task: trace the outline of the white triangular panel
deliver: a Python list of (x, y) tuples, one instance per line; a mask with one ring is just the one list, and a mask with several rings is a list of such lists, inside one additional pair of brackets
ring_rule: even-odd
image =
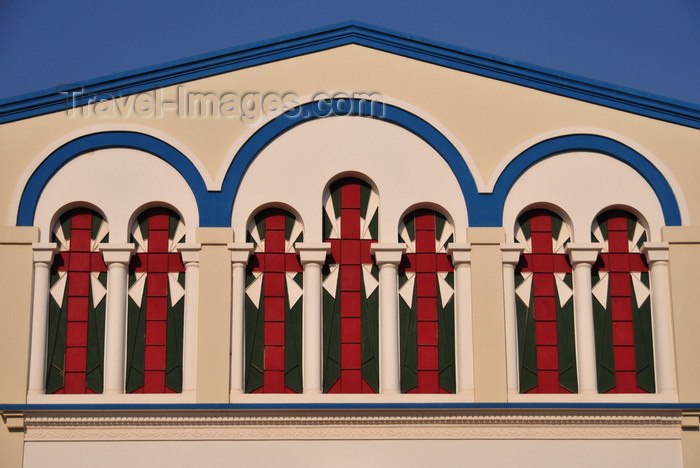
[(556, 289), (560, 304), (563, 306), (565, 304), (570, 300), (573, 295), (573, 290), (564, 280), (566, 273), (554, 273), (555, 279)]
[(592, 228), (592, 234), (594, 239), (593, 242), (604, 243), (604, 239), (602, 233), (602, 231), (597, 221), (595, 220), (594, 220)]
[(289, 301), (289, 308), (293, 307), (302, 296), (303, 294), (303, 288), (296, 283), (294, 279), (298, 273), (292, 273), (288, 272), (286, 275), (286, 286), (287, 294)]
[(599, 303), (605, 307), (607, 307), (607, 303), (609, 283), (609, 274), (606, 272), (601, 272), (599, 282), (595, 284), (592, 288), (592, 292), (593, 296), (597, 299)]
[(141, 307), (144, 289), (146, 281), (147, 274), (144, 272), (136, 272), (135, 275), (135, 281), (133, 285), (129, 288), (128, 294), (131, 299), (135, 302), (138, 307)]
[(532, 248), (531, 237), (529, 238), (526, 237), (521, 225), (517, 223), (516, 227), (515, 238), (516, 243), (524, 244), (525, 248), (524, 249), (524, 253), (532, 253)]
[(185, 294), (185, 290), (182, 286), (178, 281), (178, 277), (179, 273), (175, 272), (169, 272), (168, 275), (169, 288), (170, 300), (170, 305), (173, 306), (179, 302), (183, 298)]
[(336, 214), (334, 208), (333, 202), (330, 193), (326, 193), (324, 203), (324, 209), (331, 223), (331, 232), (328, 237), (332, 239), (340, 238), (340, 233), (339, 218)]
[(323, 287), (334, 299), (336, 296), (339, 274), (339, 265), (335, 265), (331, 267), (330, 272), (323, 282)]
[(447, 249), (447, 243), (450, 236), (452, 236), (454, 231), (451, 225), (447, 222), (445, 222), (441, 237), (439, 240), (436, 240), (436, 253), (446, 253)]
[(442, 307), (445, 307), (454, 294), (454, 288), (446, 282), (446, 278), (449, 273), (447, 272), (437, 272), (438, 281), (438, 285), (441, 301)]
[(136, 253), (142, 253), (147, 252), (147, 240), (143, 238), (143, 236), (139, 225), (136, 221), (132, 226), (131, 234), (133, 238), (136, 245)]
[(96, 237), (91, 242), (91, 251), (95, 252), (98, 251), (98, 245), (104, 241), (108, 234), (109, 228), (107, 222), (103, 220), (98, 230)]
[(553, 240), (553, 253), (560, 254), (564, 253), (565, 249), (564, 247), (566, 242), (570, 239), (570, 232), (567, 224), (563, 222), (557, 238)]
[(373, 239), (369, 229), (370, 224), (372, 220), (378, 209), (379, 203), (379, 196), (372, 190), (370, 190), (370, 194), (368, 202), (368, 206), (366, 211), (366, 215), (364, 219), (362, 219), (361, 234), (361, 239)]
[(416, 274), (414, 272), (406, 273), (407, 280), (399, 289), (399, 295), (409, 307), (412, 307), (412, 303), (414, 295), (415, 283), (415, 278)]
[(399, 226), (399, 234), (401, 241), (406, 244), (406, 253), (415, 253), (415, 240), (411, 241), (409, 234), (408, 229), (402, 220)]
[(631, 272), (633, 289), (638, 309), (645, 302), (650, 295), (650, 291), (648, 287), (642, 282), (641, 277), (641, 272)]
[(641, 251), (637, 244), (642, 236), (646, 232), (642, 226), (638, 221), (635, 225), (635, 229), (632, 238), (629, 242), (629, 252), (635, 252), (637, 253)]
[(50, 292), (51, 295), (58, 304), (62, 305), (64, 299), (65, 291), (67, 283), (67, 272), (63, 271), (58, 272), (59, 277), (55, 284), (51, 287)]
[(260, 237), (254, 217), (253, 219), (252, 217), (247, 226), (247, 230), (251, 237), (255, 245), (254, 252), (264, 252), (264, 244)]
[(57, 222), (54, 227), (53, 232), (57, 242), (59, 251), (65, 251), (69, 249), (69, 245), (62, 228), (61, 224)]
[(363, 280), (364, 284), (366, 297), (370, 296), (378, 286), (378, 281), (372, 274), (371, 270), (372, 266), (363, 264), (362, 269)]
[(531, 272), (527, 272), (523, 274), (524, 281), (516, 288), (515, 292), (518, 297), (527, 305), (529, 305), (531, 297), (532, 285), (532, 280), (533, 280)]
[(294, 253), (294, 244), (299, 237), (302, 233), (303, 229), (302, 223), (295, 219), (293, 226), (291, 231), (289, 240), (286, 240), (285, 251), (289, 253)]
[(169, 252), (175, 252), (178, 244), (183, 240), (186, 232), (185, 226), (181, 219), (178, 222), (173, 238), (169, 240)]
[(91, 292), (92, 300), (95, 307), (103, 300), (106, 295), (107, 291), (106, 287), (98, 280), (99, 272), (91, 272), (90, 276)]
[(260, 307), (260, 302), (262, 293), (262, 289), (263, 277), (262, 272), (253, 272), (254, 279), (253, 282), (248, 285), (245, 290), (246, 294), (253, 303), (257, 309)]

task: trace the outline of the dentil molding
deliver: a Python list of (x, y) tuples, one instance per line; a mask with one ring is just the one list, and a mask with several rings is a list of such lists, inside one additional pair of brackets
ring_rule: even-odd
[(543, 412), (463, 414), (459, 413), (437, 414), (416, 413), (408, 414), (359, 414), (349, 412), (345, 414), (234, 414), (227, 412), (212, 414), (150, 414), (93, 412), (77, 414), (25, 414), (25, 441), (163, 440), (280, 440), (333, 439), (337, 440), (378, 439), (631, 439), (680, 439), (682, 416), (677, 412), (642, 414), (631, 412), (624, 414), (608, 414), (604, 412), (555, 414)]

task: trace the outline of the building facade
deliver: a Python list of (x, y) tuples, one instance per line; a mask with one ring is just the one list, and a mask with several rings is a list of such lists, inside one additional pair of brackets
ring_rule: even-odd
[(60, 92), (44, 92), (0, 102), (2, 161), (0, 249), (2, 253), (0, 336), (1, 466), (191, 466), (205, 460), (209, 466), (423, 466), (694, 466), (700, 462), (699, 291), (700, 219), (700, 108), (604, 86), (353, 23), (143, 71), (87, 82)]

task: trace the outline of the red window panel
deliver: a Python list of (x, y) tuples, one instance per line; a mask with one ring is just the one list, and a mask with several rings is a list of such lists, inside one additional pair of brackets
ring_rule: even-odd
[[(367, 184), (357, 179), (348, 178), (336, 182), (332, 187), (333, 196), (337, 202), (337, 212), (328, 215), (337, 218), (341, 228), (336, 237), (331, 237), (324, 239), (332, 245), (328, 262), (330, 268), (338, 268), (338, 286), (334, 300), (339, 302), (339, 316), (333, 321), (339, 328), (339, 343), (335, 343), (339, 352), (339, 374), (330, 385), (326, 381), (324, 385), (328, 393), (376, 393), (378, 375), (368, 376), (363, 370), (363, 364), (377, 357), (370, 354), (367, 346), (363, 346), (363, 330), (366, 326), (367, 314), (377, 314), (376, 305), (363, 296), (363, 268), (374, 264), (370, 248), (371, 244), (377, 242), (376, 233), (368, 237), (361, 232), (373, 213), (365, 213), (363, 218), (363, 210), (367, 210), (367, 194), (371, 193)], [(330, 379), (329, 374), (325, 373), (325, 380)]]
[[(138, 330), (130, 330), (129, 336), (135, 341), (129, 344), (129, 363), (127, 375), (127, 393), (175, 393), (181, 391), (182, 377), (165, 376), (172, 372), (181, 374), (182, 350), (182, 332), (175, 331), (182, 328), (182, 311), (184, 299), (177, 300), (178, 306), (174, 306), (170, 288), (170, 275), (184, 273), (185, 268), (180, 255), (172, 246), (183, 239), (173, 239), (177, 235), (184, 235), (173, 228), (181, 223), (178, 215), (166, 208), (153, 208), (139, 216), (137, 229), (141, 229), (145, 248), (135, 254), (130, 262), (130, 274), (134, 279), (138, 273), (145, 274), (145, 293), (139, 308), (132, 312), (131, 324)], [(176, 355), (177, 369), (168, 368), (168, 353)]]
[[(524, 332), (519, 338), (525, 343), (520, 343), (521, 352), (534, 352), (530, 359), (524, 355), (520, 355), (521, 373), (530, 373), (536, 380), (536, 384), (525, 387), (521, 375), (521, 391), (528, 393), (570, 393), (576, 390), (575, 370), (569, 374), (570, 381), (565, 384), (562, 380), (562, 370), (569, 365), (561, 362), (561, 347), (565, 346), (573, 350), (573, 329), (562, 331), (567, 328), (560, 322), (564, 320), (563, 304), (559, 303), (555, 274), (570, 274), (572, 270), (568, 257), (562, 250), (553, 251), (556, 240), (554, 223), (558, 222), (560, 229), (565, 227), (554, 213), (544, 210), (535, 210), (527, 213), (518, 220), (523, 232), (529, 230), (529, 248), (522, 254), (516, 270), (517, 275), (531, 274), (531, 289), (518, 319)], [(575, 367), (575, 353), (569, 353), (574, 361), (570, 364)], [(561, 336), (567, 336), (566, 343), (560, 343)]]
[[(106, 239), (106, 224), (100, 215), (90, 210), (81, 208), (72, 210), (61, 217), (54, 231), (54, 239), (59, 243), (60, 251), (55, 257), (52, 269), (52, 300), (50, 300), (49, 349), (47, 372), (47, 393), (86, 394), (84, 393), (101, 393), (103, 385), (102, 377), (103, 341), (104, 330), (99, 329), (104, 326), (106, 273), (107, 269), (101, 254), (97, 249), (98, 242)], [(99, 290), (93, 292), (93, 286)]]
[[(653, 389), (653, 357), (647, 355), (651, 341), (650, 307), (648, 301), (641, 301), (641, 306), (637, 305), (636, 293), (632, 286), (632, 274), (645, 275), (649, 273), (646, 261), (636, 242), (642, 243), (647, 236), (638, 225), (639, 221), (631, 214), (618, 210), (614, 210), (601, 215), (596, 221), (599, 226), (604, 226), (604, 231), (594, 232), (594, 236), (599, 235), (606, 246), (599, 256), (593, 270), (597, 278), (607, 274), (608, 280), (607, 304), (600, 304), (608, 309), (598, 319), (599, 329), (610, 330), (612, 348), (604, 347), (603, 343), (596, 343), (599, 350), (599, 360), (603, 361), (603, 378), (609, 378), (605, 373), (612, 370), (614, 385), (599, 382), (601, 390), (610, 393), (645, 393)], [(637, 341), (635, 334), (635, 326), (641, 331), (641, 336), (649, 335), (649, 347)], [(597, 341), (603, 341), (603, 335), (599, 332), (596, 337)], [(632, 237), (641, 234), (644, 238), (640, 240)], [(650, 363), (645, 366), (641, 365), (642, 360), (646, 360)], [(643, 366), (647, 372), (640, 372)], [(613, 370), (610, 365), (605, 363), (612, 363)], [(631, 251), (630, 246), (636, 247)]]
[[(411, 214), (415, 247), (405, 254), (400, 267), (399, 275), (415, 274), (415, 302), (413, 306), (411, 324), (415, 322), (416, 344), (416, 363), (404, 363), (416, 373), (417, 385), (406, 392), (410, 393), (447, 393), (454, 390), (440, 387), (439, 348), (446, 345), (447, 337), (441, 335), (439, 324), (439, 306), (441, 299), (438, 284), (438, 272), (453, 273), (453, 269), (446, 252), (437, 252), (436, 246), (439, 241), (436, 224), (436, 212), (428, 209), (421, 209)], [(448, 327), (443, 329), (442, 333), (454, 333), (454, 328)], [(415, 346), (412, 342), (403, 346)], [(454, 314), (453, 308), (448, 313)], [(412, 356), (412, 352), (407, 353)]]
[[(289, 212), (279, 209), (268, 209), (257, 215), (249, 230), (256, 230), (259, 238), (252, 238), (253, 233), (249, 232), (249, 237), (256, 242), (256, 250), (249, 259), (247, 274), (250, 282), (261, 281), (262, 287), (257, 308), (249, 303), (246, 326), (248, 339), (246, 362), (246, 391), (250, 393), (299, 393), (302, 389), (300, 366), (300, 355), (296, 352), (301, 348), (300, 321), (302, 300), (298, 297), (290, 298), (288, 279), (300, 279), (303, 270), (293, 247), (294, 241), (301, 241), (301, 229), (294, 233), (292, 227), (296, 222), (295, 217)], [(300, 287), (294, 280), (292, 286)], [(291, 235), (300, 236), (292, 240)]]

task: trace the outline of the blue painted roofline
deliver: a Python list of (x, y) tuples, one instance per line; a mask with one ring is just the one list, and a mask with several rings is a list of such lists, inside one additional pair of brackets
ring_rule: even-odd
[(644, 410), (690, 410), (695, 411), (700, 409), (700, 403), (557, 403), (541, 402), (497, 403), (455, 403), (448, 402), (444, 403), (198, 403), (156, 403), (132, 404), (0, 404), (0, 411), (66, 411), (117, 410), (167, 410), (171, 411), (184, 410), (394, 410), (398, 409), (411, 410), (466, 410), (503, 409), (507, 410), (528, 409), (559, 409)]
[(434, 127), (416, 115), (392, 105), (352, 99), (338, 99), (306, 103), (279, 116), (267, 123), (248, 139), (235, 156), (225, 175), (220, 191), (208, 191), (201, 175), (191, 161), (174, 147), (154, 137), (136, 132), (120, 131), (104, 132), (86, 135), (63, 145), (48, 156), (31, 175), (20, 198), (17, 219), (17, 226), (33, 226), (36, 208), (43, 189), (54, 174), (67, 162), (87, 152), (107, 148), (122, 147), (143, 150), (160, 158), (174, 167), (183, 177), (191, 189), (198, 206), (201, 227), (230, 227), (232, 210), (238, 189), (248, 167), (266, 146), (293, 127), (312, 120), (337, 116), (353, 116), (380, 119), (408, 130), (430, 145), (446, 162), (455, 176), (463, 195), (470, 223), (474, 227), (502, 227), (503, 209), (508, 193), (516, 181), (529, 167), (546, 158), (566, 152), (591, 151), (607, 155), (623, 162), (639, 173), (650, 185), (660, 202), (666, 226), (678, 226), (682, 221), (677, 200), (668, 182), (656, 167), (640, 154), (623, 144), (603, 136), (583, 134), (565, 135), (540, 142), (527, 149), (509, 163), (499, 177), (492, 193), (479, 193), (473, 177), (462, 156), (452, 143)]
[(357, 22), (351, 21), (282, 37), (121, 73), (83, 81), (60, 87), (0, 100), (0, 124), (54, 112), (66, 110), (67, 100), (65, 93), (80, 90), (87, 96), (105, 99), (133, 94), (259, 65), (351, 44), (356, 44), (418, 60), (519, 85), (652, 118), (700, 129), (700, 106), (560, 72), (430, 40)]

